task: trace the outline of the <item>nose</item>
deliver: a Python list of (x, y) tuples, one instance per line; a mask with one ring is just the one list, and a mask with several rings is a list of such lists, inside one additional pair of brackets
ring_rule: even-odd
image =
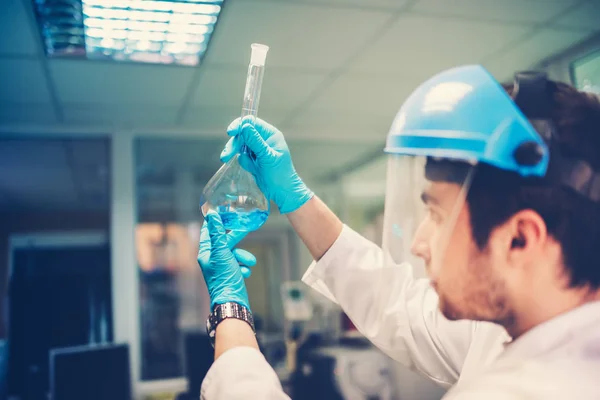
[(411, 245), (411, 253), (416, 256), (424, 260), (426, 264), (430, 262), (430, 250), (429, 246), (427, 242), (417, 237), (416, 236)]
[(414, 239), (411, 244), (411, 253), (416, 256), (424, 260), (427, 265), (430, 260), (431, 256), (429, 240), (429, 235), (427, 231), (427, 223), (425, 219), (421, 223), (415, 233)]

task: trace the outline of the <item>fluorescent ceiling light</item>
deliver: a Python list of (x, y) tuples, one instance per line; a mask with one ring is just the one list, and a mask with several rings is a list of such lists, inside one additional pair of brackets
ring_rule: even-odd
[(198, 64), (206, 51), (223, 5), (224, 0), (207, 0), (203, 1), (187, 0), (33, 0), (47, 55), (51, 57), (67, 57), (172, 64), (189, 65), (193, 66)]

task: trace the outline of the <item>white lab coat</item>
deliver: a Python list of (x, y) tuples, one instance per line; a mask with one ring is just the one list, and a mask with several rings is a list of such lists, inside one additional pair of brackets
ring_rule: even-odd
[[(455, 385), (444, 398), (455, 400), (478, 399), (529, 399), (568, 398), (563, 393), (573, 393), (573, 383), (584, 389), (575, 398), (600, 400), (600, 302), (582, 307), (537, 327), (512, 343), (503, 328), (489, 323), (465, 321), (450, 322), (438, 310), (438, 298), (426, 279), (415, 280), (410, 266), (406, 264), (396, 265), (386, 260), (381, 249), (344, 225), (341, 235), (322, 258), (310, 266), (303, 278), (307, 284), (341, 306), (359, 330), (386, 354), (447, 388)], [(259, 351), (247, 348), (235, 348), (225, 353), (215, 362), (203, 384), (201, 398), (210, 400), (247, 398), (276, 399), (287, 399), (274, 373)], [(587, 357), (589, 347), (595, 349), (595, 358)], [(549, 389), (554, 389), (563, 396), (554, 397), (550, 394)], [(595, 378), (585, 379), (594, 372)]]

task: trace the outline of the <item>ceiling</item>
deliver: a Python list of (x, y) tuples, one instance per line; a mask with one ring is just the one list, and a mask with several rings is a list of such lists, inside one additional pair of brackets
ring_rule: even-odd
[[(209, 176), (220, 165), (216, 157), (225, 141), (224, 128), (239, 114), (251, 42), (270, 45), (259, 114), (282, 130), (290, 143), (295, 164), (302, 175), (312, 182), (367, 159), (380, 147), (394, 115), (404, 99), (421, 81), (445, 68), (468, 63), (483, 63), (500, 81), (510, 78), (514, 70), (526, 68), (574, 45), (600, 31), (600, 0), (227, 0), (205, 58), (199, 67), (190, 67), (52, 59), (45, 58), (29, 0), (3, 0), (3, 11), (0, 15), (0, 125), (2, 132), (50, 130), (112, 131), (130, 128), (141, 135), (153, 131), (193, 134), (194, 144), (167, 138), (149, 140), (138, 152), (141, 173), (150, 183), (180, 164)], [(72, 144), (64, 142), (62, 151), (19, 148), (22, 157), (10, 157), (0, 163), (0, 198), (21, 198), (23, 182), (9, 183), (11, 171), (27, 169), (34, 154), (43, 153), (51, 167), (59, 162)], [(73, 179), (72, 164), (67, 164), (63, 174), (52, 179)], [(13, 146), (0, 142), (0, 157), (5, 157)], [(40, 198), (40, 190), (32, 191), (22, 198)], [(154, 178), (146, 178), (153, 171)]]
[(2, 109), (0, 123), (22, 123), (147, 128), (188, 128), (207, 133), (221, 132), (239, 113), (251, 42), (261, 42), (270, 46), (259, 114), (287, 132), (290, 138), (322, 135), (340, 138), (369, 134), (383, 137), (394, 113), (407, 95), (419, 82), (442, 69), (465, 63), (482, 63), (499, 79), (509, 78), (515, 69), (527, 67), (584, 39), (600, 29), (600, 1), (593, 0), (368, 0), (227, 0), (207, 54), (199, 68), (45, 58), (29, 0), (4, 0), (0, 26), (0, 77)]

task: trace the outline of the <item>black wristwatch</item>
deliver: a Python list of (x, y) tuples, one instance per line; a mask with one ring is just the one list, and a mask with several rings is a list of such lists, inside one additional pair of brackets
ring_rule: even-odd
[(207, 333), (214, 348), (215, 341), (216, 329), (219, 323), (228, 318), (233, 318), (242, 320), (248, 323), (251, 327), (254, 333), (256, 333), (252, 314), (249, 309), (237, 303), (230, 302), (215, 305), (213, 311), (209, 316), (206, 323)]

